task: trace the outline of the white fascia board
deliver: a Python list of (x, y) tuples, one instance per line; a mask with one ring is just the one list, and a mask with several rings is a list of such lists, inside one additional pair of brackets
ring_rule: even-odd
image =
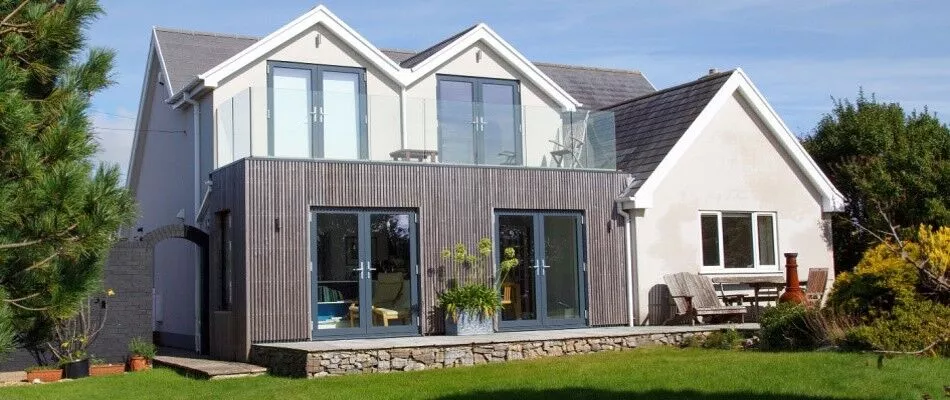
[(506, 41), (484, 23), (480, 23), (476, 27), (437, 52), (410, 70), (409, 81), (404, 84), (408, 86), (425, 77), (479, 41), (484, 43), (554, 100), (566, 111), (574, 111), (582, 105)]
[(821, 194), (821, 203), (823, 212), (843, 212), (845, 202), (843, 197), (809, 155), (793, 132), (787, 128), (778, 115), (741, 69), (736, 69), (716, 94), (630, 200), (625, 205), (639, 209), (652, 207), (654, 200), (654, 192), (660, 184), (709, 124), (733, 93), (739, 92), (766, 125), (767, 129), (779, 142), (784, 150), (789, 154), (811, 183)]
[[(411, 69), (403, 68), (383, 53), (366, 39), (321, 5), (284, 26), (247, 48), (197, 77), (203, 84), (202, 88), (215, 88), (223, 80), (248, 64), (253, 62), (315, 25), (321, 24), (402, 87), (406, 88), (423, 78), (478, 41), (482, 41), (556, 102), (566, 111), (573, 111), (582, 105), (513, 47), (485, 24), (481, 24)], [(170, 100), (177, 101), (178, 93)]]
[(144, 144), (144, 138), (141, 137), (146, 125), (144, 118), (146, 102), (152, 97), (149, 95), (152, 89), (150, 79), (152, 75), (152, 69), (156, 57), (158, 58), (161, 69), (160, 73), (164, 75), (165, 85), (171, 95), (171, 89), (167, 71), (158, 43), (157, 37), (153, 26), (152, 37), (146, 61), (147, 68), (144, 75), (142, 86), (140, 92), (139, 104), (136, 117), (135, 127), (129, 162), (126, 174), (126, 187), (134, 197), (137, 186), (140, 164), (139, 159), (143, 150)]
[(289, 41), (294, 37), (318, 24), (323, 25), (361, 55), (378, 67), (388, 76), (398, 82), (403, 82), (403, 70), (392, 60), (332, 13), (324, 5), (320, 5), (280, 28), (228, 59), (198, 76), (203, 82), (205, 87), (214, 88), (224, 79), (236, 72), (241, 68), (261, 57)]
[(733, 93), (738, 85), (738, 78), (734, 72), (722, 86), (667, 154), (633, 196), (635, 208), (641, 209), (650, 208), (654, 205), (654, 193), (657, 188), (678, 162), (684, 157), (686, 152), (696, 140)]
[(840, 212), (844, 210), (845, 201), (844, 197), (831, 181), (823, 172), (811, 156), (806, 151), (798, 138), (787, 126), (748, 77), (741, 69), (737, 69), (735, 74), (741, 78), (738, 89), (743, 96), (753, 107), (757, 114), (766, 124), (769, 129), (787, 152), (806, 175), (812, 183), (822, 194), (822, 207), (824, 212)]

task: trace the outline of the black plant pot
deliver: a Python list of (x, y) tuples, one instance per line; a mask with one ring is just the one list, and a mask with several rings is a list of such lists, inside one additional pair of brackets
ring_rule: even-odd
[(63, 364), (64, 377), (68, 379), (75, 379), (82, 378), (90, 376), (89, 375), (90, 366), (89, 359), (85, 359), (81, 360), (75, 361)]

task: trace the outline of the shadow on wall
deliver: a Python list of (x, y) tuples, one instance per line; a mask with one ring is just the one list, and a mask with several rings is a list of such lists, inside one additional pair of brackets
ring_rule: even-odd
[(833, 251), (833, 240), (832, 219), (836, 217), (832, 213), (831, 216), (817, 221), (817, 229), (819, 229), (822, 238), (826, 245), (828, 251)]
[(690, 399), (723, 400), (803, 400), (834, 399), (845, 400), (850, 399), (845, 397), (808, 396), (789, 394), (776, 394), (745, 392), (701, 392), (689, 390), (652, 390), (639, 392), (635, 391), (612, 391), (584, 388), (565, 388), (561, 389), (533, 390), (513, 390), (483, 391), (445, 396), (438, 398), (444, 400), (492, 399), (506, 400), (511, 399), (527, 400), (542, 399), (572, 399), (576, 400), (593, 399), (604, 400), (621, 399), (632, 400), (646, 399), (683, 400)]
[(644, 322), (649, 325), (657, 326), (662, 324), (675, 314), (675, 307), (668, 286), (664, 284), (658, 284), (651, 287), (648, 293), (648, 315), (644, 318)]

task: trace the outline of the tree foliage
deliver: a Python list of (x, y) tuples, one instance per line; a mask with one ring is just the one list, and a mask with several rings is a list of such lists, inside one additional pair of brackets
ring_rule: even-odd
[(855, 222), (875, 232), (887, 232), (890, 227), (885, 216), (896, 226), (912, 229), (920, 224), (939, 226), (950, 225), (950, 129), (927, 111), (906, 113), (899, 104), (879, 102), (874, 96), (866, 97), (862, 91), (854, 103), (847, 100), (835, 100), (833, 110), (820, 121), (813, 135), (804, 139), (804, 146), (847, 199), (846, 212), (833, 223), (833, 235), (836, 267), (840, 270), (850, 270), (858, 263), (864, 251), (876, 241), (873, 237), (855, 226)]
[(96, 0), (0, 0), (0, 289), (2, 304), (8, 312), (0, 312), (0, 333), (3, 326), (12, 326), (21, 346), (40, 346), (48, 338), (54, 320), (72, 317), (82, 299), (100, 283), (102, 263), (119, 227), (134, 215), (134, 202), (119, 180), (121, 174), (116, 166), (95, 166), (91, 160), (97, 149), (90, 120), (87, 114), (92, 96), (111, 83), (110, 75), (114, 54), (106, 49), (85, 50), (83, 28), (103, 13)]

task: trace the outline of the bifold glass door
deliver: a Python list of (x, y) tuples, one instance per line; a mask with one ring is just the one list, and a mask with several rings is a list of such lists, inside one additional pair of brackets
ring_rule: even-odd
[(413, 212), (382, 210), (314, 210), (311, 216), (312, 241), (311, 300), (312, 334), (314, 338), (333, 336), (357, 336), (375, 334), (418, 333), (418, 311), (416, 235), (416, 218)]
[(439, 75), (438, 83), (439, 160), (448, 163), (498, 165), (522, 165), (520, 95), (517, 81)]
[(499, 212), (496, 216), (497, 254), (501, 254), (507, 248), (513, 248), (520, 264), (506, 276), (502, 277), (501, 292), (503, 306), (500, 322), (500, 328), (519, 329), (554, 327), (585, 326), (585, 305), (583, 218), (579, 214), (567, 213), (545, 213)]
[(268, 64), (270, 84), (268, 114), (270, 126), (269, 141), (269, 154), (276, 157), (299, 158), (363, 159), (368, 156), (365, 84), (365, 71), (358, 68), (272, 62)]

